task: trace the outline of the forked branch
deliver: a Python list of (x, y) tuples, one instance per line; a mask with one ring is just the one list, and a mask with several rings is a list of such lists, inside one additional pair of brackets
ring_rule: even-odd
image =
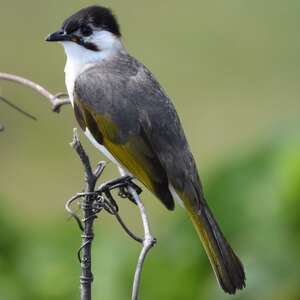
[[(146, 256), (150, 249), (155, 245), (156, 241), (151, 235), (149, 225), (148, 218), (143, 204), (139, 196), (141, 190), (137, 185), (133, 183), (131, 178), (121, 172), (122, 177), (103, 184), (97, 189), (95, 189), (96, 184), (102, 173), (105, 167), (105, 162), (100, 162), (97, 166), (95, 171), (93, 171), (88, 157), (79, 140), (76, 129), (74, 129), (73, 140), (71, 145), (78, 155), (84, 167), (85, 179), (85, 185), (84, 192), (77, 194), (66, 202), (66, 208), (71, 215), (77, 222), (82, 232), (82, 243), (78, 252), (78, 256), (81, 264), (81, 274), (80, 278), (81, 292), (81, 300), (91, 300), (91, 286), (93, 279), (92, 271), (91, 250), (92, 242), (94, 237), (93, 228), (94, 222), (100, 212), (104, 210), (114, 216), (127, 234), (134, 240), (143, 245), (138, 261), (135, 272), (132, 290), (132, 300), (138, 300), (141, 277), (143, 267)], [(121, 218), (118, 210), (118, 206), (111, 193), (111, 191), (118, 188), (120, 189), (119, 195), (123, 198), (127, 198), (136, 204), (140, 213), (144, 230), (144, 235), (142, 239), (132, 232)], [(63, 105), (70, 104), (68, 96), (64, 94), (53, 94), (39, 84), (25, 78), (11, 74), (0, 72), (0, 80), (11, 81), (32, 89), (47, 99), (52, 106), (52, 111), (58, 113)], [(83, 214), (82, 220), (78, 214), (71, 209), (71, 205), (81, 198), (81, 207)], [(0, 131), (4, 130), (4, 126), (0, 125)], [(23, 110), (22, 114), (27, 114)]]
[[(93, 231), (93, 224), (99, 213), (103, 210), (114, 216), (125, 231), (132, 239), (143, 245), (136, 268), (132, 290), (132, 300), (137, 300), (139, 293), (141, 274), (146, 256), (150, 249), (155, 245), (156, 241), (152, 236), (150, 232), (149, 224), (145, 208), (139, 196), (140, 190), (131, 180), (130, 176), (122, 174), (120, 178), (101, 184), (99, 188), (95, 189), (96, 183), (102, 174), (105, 167), (105, 162), (100, 162), (94, 172), (93, 171), (89, 159), (82, 146), (79, 140), (76, 129), (74, 131), (73, 140), (71, 144), (78, 155), (84, 167), (85, 175), (85, 187), (84, 192), (77, 194), (67, 201), (66, 206), (67, 211), (74, 217), (82, 232), (82, 243), (78, 255), (81, 265), (81, 275), (80, 279), (81, 289), (81, 300), (91, 300), (91, 286), (93, 279), (91, 267), (92, 266), (91, 255), (91, 247), (94, 236)], [(141, 217), (144, 230), (144, 237), (140, 238), (131, 231), (119, 215), (118, 206), (111, 193), (111, 191), (119, 188), (122, 189), (122, 198), (128, 198), (138, 206)], [(83, 213), (82, 221), (78, 214), (74, 212), (71, 208), (72, 203), (81, 198), (81, 206)]]
[(53, 94), (51, 93), (46, 89), (40, 85), (34, 82), (23, 77), (7, 73), (1, 72), (0, 73), (0, 80), (2, 80), (14, 82), (29, 88), (40, 94), (48, 100), (52, 106), (52, 111), (59, 113), (60, 111), (61, 106), (68, 104), (70, 104), (70, 101), (67, 95), (62, 93), (57, 94)]
[(151, 234), (148, 219), (145, 208), (143, 204), (135, 190), (131, 187), (129, 187), (129, 191), (132, 195), (135, 200), (140, 211), (141, 216), (144, 229), (144, 236), (142, 245), (143, 245), (142, 249), (140, 253), (138, 261), (135, 272), (132, 290), (132, 300), (137, 300), (138, 298), (141, 279), (141, 276), (144, 263), (146, 256), (151, 248), (155, 245), (156, 241), (156, 240)]

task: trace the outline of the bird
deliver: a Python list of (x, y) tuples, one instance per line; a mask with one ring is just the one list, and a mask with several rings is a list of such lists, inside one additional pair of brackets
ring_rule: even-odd
[(62, 43), (67, 58), (65, 68), (65, 83), (77, 122), (93, 145), (118, 167), (121, 173), (133, 176), (158, 198), (167, 209), (174, 210), (176, 200), (185, 209), (193, 224), (203, 245), (219, 284), (226, 293), (232, 294), (245, 287), (245, 273), (243, 265), (224, 236), (206, 200), (195, 161), (176, 110), (167, 94), (150, 70), (129, 53), (124, 45), (118, 21), (111, 9), (101, 6), (94, 5), (80, 9), (65, 20), (59, 30), (47, 36), (45, 41)]

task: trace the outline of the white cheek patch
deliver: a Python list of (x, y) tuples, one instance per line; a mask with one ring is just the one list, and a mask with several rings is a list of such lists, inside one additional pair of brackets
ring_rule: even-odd
[(86, 38), (86, 41), (94, 43), (101, 51), (93, 51), (86, 48), (73, 42), (62, 42), (67, 58), (65, 69), (65, 81), (69, 96), (72, 103), (73, 103), (73, 95), (74, 85), (76, 80), (80, 73), (87, 69), (88, 67), (109, 57), (121, 50), (123, 46), (119, 38), (107, 31), (97, 31), (92, 34), (90, 38)]
[(86, 41), (92, 43), (96, 45), (100, 51), (105, 51), (109, 50), (114, 51), (118, 50), (122, 48), (122, 44), (119, 38), (115, 36), (115, 35), (108, 31), (102, 30), (98, 31), (94, 31), (94, 32), (90, 37), (86, 38)]

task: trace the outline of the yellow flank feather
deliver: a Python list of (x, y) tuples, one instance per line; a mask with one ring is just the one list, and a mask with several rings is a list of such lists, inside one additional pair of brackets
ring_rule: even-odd
[(134, 137), (130, 137), (126, 144), (114, 143), (118, 136), (118, 129), (115, 123), (114, 123), (108, 118), (98, 114), (94, 116), (97, 121), (97, 124), (101, 124), (101, 133), (103, 136), (103, 144), (112, 155), (135, 177), (141, 182), (152, 192), (154, 192), (154, 186), (150, 176), (151, 170), (151, 166), (149, 166), (148, 162), (144, 159), (143, 155), (134, 149)]

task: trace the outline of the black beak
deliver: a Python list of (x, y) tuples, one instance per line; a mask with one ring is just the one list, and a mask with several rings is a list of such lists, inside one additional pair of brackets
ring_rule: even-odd
[(73, 41), (75, 37), (68, 34), (62, 30), (60, 30), (58, 31), (48, 35), (45, 40), (45, 41), (50, 42), (56, 42), (69, 41)]

